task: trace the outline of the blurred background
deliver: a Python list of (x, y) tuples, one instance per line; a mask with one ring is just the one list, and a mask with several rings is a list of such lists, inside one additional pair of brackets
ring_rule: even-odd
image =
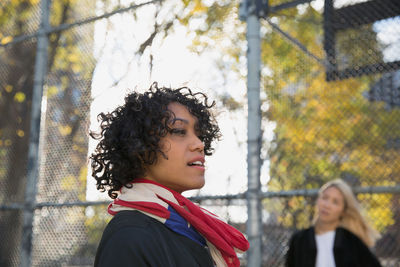
[[(96, 190), (87, 159), (96, 144), (88, 138), (88, 131), (98, 129), (96, 117), (100, 112), (111, 111), (121, 104), (125, 95), (132, 90), (145, 91), (154, 80), (161, 85), (174, 87), (187, 86), (196, 91), (204, 92), (217, 102), (216, 112), (224, 138), (215, 145), (215, 154), (207, 161), (206, 186), (200, 190), (185, 194), (245, 232), (255, 225), (257, 235), (249, 237), (261, 240), (260, 249), (255, 263), (249, 264), (248, 254), (241, 257), (242, 266), (283, 266), (289, 238), (294, 231), (309, 226), (313, 216), (317, 189), (327, 181), (340, 177), (352, 186), (370, 222), (383, 235), (373, 250), (384, 266), (400, 266), (400, 3), (396, 0), (280, 0), (259, 1), (219, 0), (167, 0), (149, 1), (113, 0), (2, 0), (0, 7), (0, 266), (92, 266), (97, 246), (104, 228), (111, 217), (106, 211), (110, 199)], [(257, 214), (248, 216), (247, 124), (248, 114), (248, 41), (246, 36), (249, 14), (255, 16), (259, 23), (260, 57), (259, 86), (261, 125), (258, 138), (256, 195), (259, 200)]]

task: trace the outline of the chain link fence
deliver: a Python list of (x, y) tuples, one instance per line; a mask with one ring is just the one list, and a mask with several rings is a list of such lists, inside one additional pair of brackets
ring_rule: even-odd
[[(274, 137), (268, 145), (267, 161), (270, 165), (269, 190), (279, 192), (300, 189), (315, 189), (331, 179), (341, 177), (353, 187), (369, 221), (382, 235), (374, 249), (384, 266), (400, 266), (399, 251), (399, 212), (400, 152), (398, 143), (400, 139), (400, 111), (397, 103), (400, 86), (398, 78), (400, 47), (400, 4), (396, 1), (321, 1), (296, 1), (295, 7), (285, 8), (290, 1), (276, 1), (264, 23), (265, 35), (263, 41), (264, 64), (270, 68), (262, 78), (267, 93), (270, 106), (264, 113), (264, 119), (275, 121)], [(264, 225), (264, 266), (283, 266), (289, 236), (296, 230), (310, 226), (314, 215), (315, 193), (295, 192), (284, 197), (272, 197), (265, 199), (263, 203), (268, 215)]]
[[(370, 222), (382, 235), (374, 250), (384, 266), (400, 266), (400, 36), (400, 4), (396, 0), (342, 1), (271, 1), (262, 22), (262, 89), (266, 96), (262, 108), (263, 122), (273, 122), (274, 127), (262, 127), (265, 135), (261, 157), (267, 171), (268, 182), (263, 185), (267, 190), (261, 194), (263, 209), (263, 266), (283, 266), (289, 238), (295, 230), (310, 226), (313, 216), (317, 189), (325, 182), (338, 177), (345, 179), (354, 189)], [(158, 1), (135, 3), (128, 2), (56, 0), (51, 3), (49, 11), (51, 28), (41, 28), (41, 16), (40, 1), (28, 0), (15, 1), (7, 0), (0, 3), (0, 158), (0, 239), (0, 266), (20, 266), (22, 251), (31, 251), (31, 266), (91, 266), (103, 230), (110, 217), (106, 212), (107, 201), (87, 202), (87, 174), (88, 134), (91, 105), (95, 98), (92, 78), (101, 52), (107, 49), (105, 43), (100, 48), (94, 37), (99, 30), (96, 22), (104, 23), (106, 30), (117, 27), (117, 20), (124, 12), (139, 20), (137, 9), (158, 5)], [(24, 212), (31, 209), (26, 197), (29, 141), (37, 40), (41, 31), (48, 35), (47, 68), (43, 95), (39, 155), (39, 172), (32, 230), (24, 229)], [(245, 193), (236, 195), (192, 197), (198, 202), (219, 214), (245, 233), (245, 197)], [(239, 6), (237, 1), (216, 1), (218, 7)], [(148, 38), (137, 46), (140, 56), (153, 39)], [(21, 246), (25, 234), (32, 234), (32, 247)], [(170, 26), (159, 23), (157, 27), (167, 32)], [(193, 1), (183, 6), (188, 10), (199, 1)], [(207, 15), (218, 13), (210, 8)], [(241, 262), (246, 266), (246, 259), (244, 255)]]

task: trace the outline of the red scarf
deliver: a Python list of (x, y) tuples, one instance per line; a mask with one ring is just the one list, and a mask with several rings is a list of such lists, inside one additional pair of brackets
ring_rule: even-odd
[(217, 266), (232, 266), (236, 267), (240, 266), (240, 262), (235, 252), (244, 252), (249, 248), (249, 244), (247, 240), (240, 231), (222, 221), (220, 218), (208, 211), (196, 205), (180, 194), (156, 182), (144, 179), (137, 179), (132, 182), (132, 188), (122, 187), (120, 196), (109, 205), (108, 212), (113, 215), (122, 210), (137, 210), (163, 223), (170, 217), (169, 205), (173, 208), (205, 238), (212, 257)]

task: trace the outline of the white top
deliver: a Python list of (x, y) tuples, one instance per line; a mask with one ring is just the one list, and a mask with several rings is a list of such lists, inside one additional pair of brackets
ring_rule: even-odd
[(335, 235), (335, 231), (328, 231), (328, 232), (318, 235), (316, 235), (317, 253), (316, 263), (315, 267), (336, 267), (334, 257), (333, 250)]

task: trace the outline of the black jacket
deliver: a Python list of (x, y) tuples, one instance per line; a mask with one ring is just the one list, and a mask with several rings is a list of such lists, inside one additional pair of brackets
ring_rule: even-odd
[[(336, 267), (381, 267), (381, 266), (378, 260), (364, 243), (359, 238), (349, 231), (343, 228), (339, 227), (336, 230), (334, 245), (334, 258)], [(316, 244), (314, 228), (313, 227), (296, 232), (291, 238), (289, 250), (286, 256), (286, 267), (314, 267), (316, 262), (317, 249)]]
[(213, 261), (207, 248), (186, 237), (174, 232), (160, 222), (137, 211), (122, 211), (117, 213), (109, 223), (104, 231), (96, 253), (94, 267), (113, 267), (138, 266), (167, 267), (172, 266), (177, 267), (198, 266), (202, 266), (206, 267), (213, 266)]

